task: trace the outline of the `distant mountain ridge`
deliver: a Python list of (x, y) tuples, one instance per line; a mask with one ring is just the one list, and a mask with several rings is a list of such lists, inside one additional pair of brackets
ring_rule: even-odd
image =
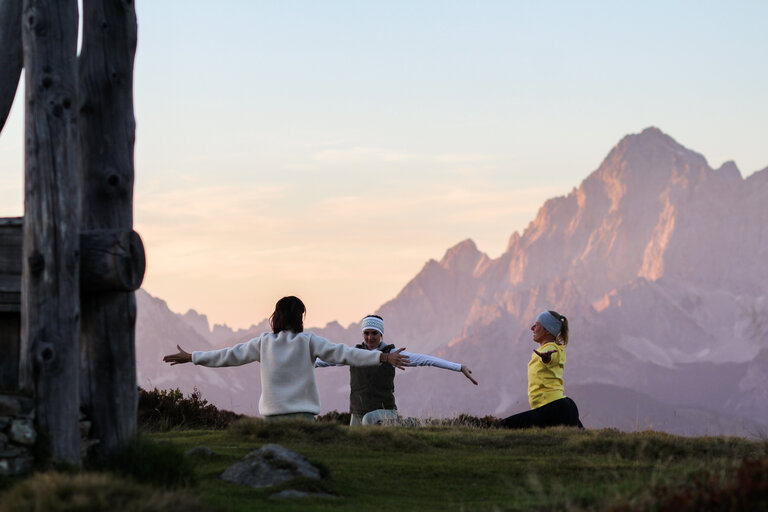
[[(456, 375), (431, 369), (411, 369), (398, 376), (396, 397), (402, 412), (413, 415), (443, 415), (461, 412), (504, 415), (526, 408), (525, 369), (532, 345), (528, 326), (542, 309), (555, 309), (569, 317), (572, 333), (566, 372), (566, 387), (602, 384), (601, 395), (624, 388), (632, 394), (616, 391), (617, 403), (629, 396), (641, 396), (673, 406), (707, 406), (715, 414), (744, 417), (746, 422), (768, 422), (768, 268), (764, 265), (768, 252), (768, 167), (744, 179), (733, 161), (712, 170), (702, 156), (684, 147), (655, 127), (623, 138), (594, 172), (568, 194), (547, 200), (522, 235), (514, 232), (503, 255), (492, 260), (468, 239), (447, 250), (441, 261), (430, 260), (396, 297), (378, 308), (386, 323), (386, 340), (417, 352), (431, 353), (470, 365), (482, 386), (468, 387)], [(318, 371), (324, 403), (335, 408), (345, 407), (347, 373)], [(317, 331), (336, 341), (351, 343), (359, 341), (359, 326), (329, 325)], [(200, 317), (188, 313), (187, 324), (201, 326)], [(217, 342), (229, 344), (228, 333), (221, 329)], [(231, 337), (256, 335), (256, 328)]]

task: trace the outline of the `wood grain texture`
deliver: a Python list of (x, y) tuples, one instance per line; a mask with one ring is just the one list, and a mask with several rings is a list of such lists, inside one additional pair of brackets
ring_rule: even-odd
[(78, 465), (80, 461), (79, 406), (79, 342), (80, 320), (79, 291), (79, 228), (80, 222), (77, 51), (78, 14), (76, 0), (24, 0), (22, 20), (25, 78), (25, 208), (22, 278), (20, 386), (34, 391), (37, 427), (48, 435), (54, 459)]
[[(83, 44), (79, 63), (80, 79), (80, 123), (83, 163), (82, 173), (83, 205), (82, 230), (132, 230), (135, 126), (133, 107), (133, 68), (137, 38), (136, 15), (133, 3), (128, 0), (83, 0)], [(136, 306), (134, 292), (103, 291), (83, 293), (81, 297), (82, 314), (81, 345), (81, 402), (92, 422), (92, 434), (101, 441), (96, 447), (98, 456), (106, 457), (118, 450), (136, 436), (136, 415), (138, 398), (135, 362), (135, 328)]]

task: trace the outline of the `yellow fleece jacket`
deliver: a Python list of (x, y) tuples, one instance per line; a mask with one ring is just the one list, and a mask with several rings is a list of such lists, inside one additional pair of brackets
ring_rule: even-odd
[(566, 358), (564, 346), (549, 342), (536, 349), (539, 353), (543, 353), (554, 350), (549, 363), (544, 363), (541, 357), (533, 353), (528, 364), (528, 392), (529, 400), (532, 410), (564, 397), (563, 378), (563, 371)]

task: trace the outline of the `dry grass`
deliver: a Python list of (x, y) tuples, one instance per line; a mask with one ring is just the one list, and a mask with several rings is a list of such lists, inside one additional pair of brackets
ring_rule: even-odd
[(20, 482), (4, 493), (0, 502), (0, 511), (5, 512), (145, 512), (181, 512), (209, 510), (197, 499), (184, 492), (161, 490), (106, 473), (88, 473), (70, 474), (51, 471), (35, 474)]

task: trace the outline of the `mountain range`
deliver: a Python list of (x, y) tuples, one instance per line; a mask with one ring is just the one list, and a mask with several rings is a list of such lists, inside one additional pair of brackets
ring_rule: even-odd
[[(523, 233), (513, 233), (502, 256), (490, 258), (467, 239), (448, 249), (440, 261), (430, 260), (397, 296), (377, 309), (386, 324), (385, 342), (469, 365), (481, 386), (472, 386), (459, 373), (415, 367), (397, 375), (395, 396), (402, 415), (446, 417), (461, 413), (503, 416), (527, 409), (526, 366), (533, 346), (529, 329), (539, 311), (553, 308), (568, 317), (571, 331), (565, 375), (566, 394), (575, 398), (586, 426), (634, 430), (650, 428), (688, 435), (721, 434), (760, 436), (768, 432), (768, 266), (768, 168), (744, 178), (733, 161), (713, 170), (703, 156), (686, 148), (654, 126), (623, 138), (594, 172), (568, 194), (547, 200)], [(174, 313), (161, 300), (139, 290), (137, 328), (138, 368), (141, 386), (199, 388), (214, 404), (255, 415), (259, 392), (258, 364), (229, 369), (165, 367), (158, 359), (180, 342), (193, 351), (217, 348), (244, 341), (269, 329), (266, 321), (236, 333), (225, 326), (210, 327), (206, 316), (196, 312)], [(344, 367), (317, 370), (325, 410), (347, 410), (348, 374)], [(360, 341), (360, 324), (344, 327), (334, 322), (312, 331), (333, 341), (352, 344)]]

